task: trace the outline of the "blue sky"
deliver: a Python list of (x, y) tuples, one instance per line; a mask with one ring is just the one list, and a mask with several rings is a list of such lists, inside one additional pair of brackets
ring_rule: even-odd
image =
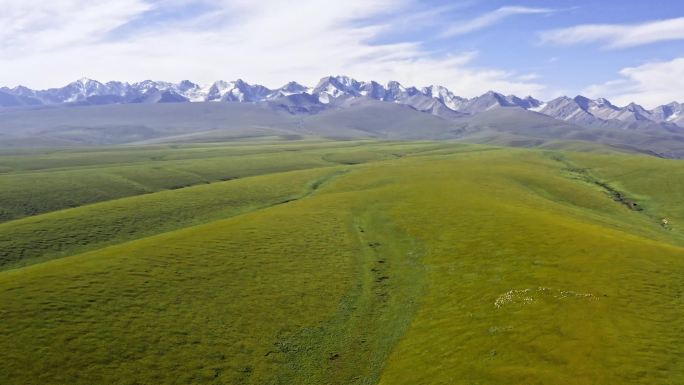
[(562, 94), (573, 95), (604, 96), (621, 105), (634, 100), (649, 107), (675, 100), (684, 101), (684, 1), (626, 1), (608, 0), (598, 1), (370, 0), (300, 0), (296, 2), (277, 0), (118, 0), (112, 3), (83, 0), (0, 0), (0, 85), (25, 85), (37, 88), (56, 87), (83, 76), (102, 80), (140, 81), (146, 79), (178, 81), (186, 78), (202, 84), (220, 79), (243, 79), (275, 88), (292, 79), (310, 85), (327, 74), (346, 74), (362, 80), (397, 80), (408, 85), (442, 84), (461, 96), (471, 97), (489, 90), (548, 99)]

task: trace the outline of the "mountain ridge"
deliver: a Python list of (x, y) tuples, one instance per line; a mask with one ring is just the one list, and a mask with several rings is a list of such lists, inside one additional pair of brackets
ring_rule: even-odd
[(411, 86), (407, 87), (396, 81), (390, 81), (384, 84), (374, 81), (360, 81), (347, 76), (325, 76), (313, 87), (307, 87), (293, 81), (279, 88), (272, 89), (258, 84), (251, 84), (241, 79), (230, 81), (219, 80), (203, 86), (185, 79), (177, 83), (147, 80), (135, 83), (111, 81), (105, 83), (86, 78), (79, 79), (63, 87), (43, 90), (35, 90), (22, 86), (0, 88), (0, 108), (33, 108), (45, 106), (65, 106), (142, 103), (217, 102), (263, 103), (282, 104), (290, 113), (299, 114), (317, 113), (327, 108), (337, 106), (351, 98), (365, 98), (407, 105), (417, 110), (449, 119), (456, 119), (464, 115), (472, 115), (498, 107), (515, 107), (540, 113), (573, 124), (592, 127), (609, 127), (629, 129), (660, 126), (672, 130), (673, 126), (684, 127), (684, 103), (672, 102), (649, 110), (633, 102), (621, 108), (604, 98), (592, 99), (579, 95), (572, 98), (563, 96), (544, 102), (529, 96), (521, 97), (490, 91), (472, 98), (460, 97), (446, 87), (434, 85), (419, 88)]
[(545, 102), (529, 97), (522, 98), (490, 91), (473, 98), (462, 98), (442, 86), (407, 87), (395, 81), (383, 85), (375, 81), (361, 82), (347, 76), (329, 76), (322, 79), (312, 88), (293, 82), (276, 89), (250, 84), (243, 80), (219, 81), (203, 86), (186, 80), (178, 83), (147, 81), (132, 84), (121, 82), (102, 83), (88, 79), (81, 79), (64, 87), (38, 91), (22, 87), (0, 89), (0, 102), (7, 106), (0, 109), (0, 147), (63, 146), (172, 143), (179, 142), (207, 142), (270, 137), (299, 138), (307, 136), (340, 139), (449, 140), (517, 147), (543, 147), (551, 143), (584, 141), (667, 158), (684, 158), (684, 121), (679, 121), (684, 104), (672, 103), (649, 110), (633, 103), (623, 107), (616, 106), (606, 99), (590, 99), (583, 96), (561, 97)]

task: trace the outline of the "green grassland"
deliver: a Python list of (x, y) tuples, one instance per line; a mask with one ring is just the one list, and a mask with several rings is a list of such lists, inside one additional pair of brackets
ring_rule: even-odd
[(360, 142), (347, 142), (337, 143), (313, 141), (295, 144), (279, 143), (243, 143), (202, 147), (188, 145), (164, 147), (136, 147), (125, 149), (40, 150), (0, 153), (0, 222), (82, 205), (124, 197), (256, 175), (367, 161), (399, 156), (414, 152), (437, 148), (444, 145), (432, 143), (397, 143), (381, 146)]
[(310, 192), (318, 180), (332, 176), (339, 171), (334, 168), (314, 169), (279, 173), (272, 175), (250, 177), (236, 180), (202, 185), (121, 199), (112, 200), (7, 222), (0, 224), (0, 269), (30, 264), (56, 257), (72, 255), (87, 250), (224, 218), (270, 206), (300, 197)]
[(0, 155), (0, 202), (4, 215), (0, 233), (0, 384), (653, 384), (684, 384), (684, 163), (574, 143), (537, 150), (505, 148), (447, 142), (305, 141), (68, 150), (36, 150)]

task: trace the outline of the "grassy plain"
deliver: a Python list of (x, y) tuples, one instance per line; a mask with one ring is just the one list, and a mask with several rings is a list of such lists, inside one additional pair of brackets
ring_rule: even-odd
[[(313, 142), (110, 149), (101, 153), (69, 151), (8, 154), (0, 159), (0, 183), (19, 180), (10, 194), (3, 188), (6, 222), (0, 225), (0, 363), (1, 384), (68, 384), (411, 384), (684, 383), (684, 210), (684, 163), (639, 155), (512, 149), (443, 142)], [(71, 191), (58, 173), (69, 173), (85, 187), (75, 193), (75, 209), (52, 197), (43, 182)], [(111, 177), (122, 170), (135, 170), (151, 188), (112, 193), (132, 179)], [(190, 181), (167, 170), (178, 170), (179, 165), (203, 177)], [(614, 198), (616, 190), (623, 199), (640, 203), (637, 211)], [(101, 176), (105, 182), (93, 186), (94, 176)]]

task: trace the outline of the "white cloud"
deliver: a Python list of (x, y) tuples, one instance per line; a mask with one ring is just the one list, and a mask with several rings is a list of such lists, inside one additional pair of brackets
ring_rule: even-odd
[(19, 55), (25, 55), (40, 51), (61, 49), (69, 46), (86, 44), (126, 23), (136, 16), (150, 9), (151, 5), (139, 0), (120, 0), (113, 2), (92, 2), (77, 0), (47, 1), (26, 0), (20, 1), (0, 0), (0, 26), (0, 58), (10, 54)]
[(541, 32), (541, 42), (563, 45), (569, 45), (587, 43), (601, 43), (607, 48), (624, 48), (638, 46), (662, 41), (677, 40), (684, 40), (684, 17), (652, 21), (636, 24), (588, 24)]
[(505, 6), (488, 13), (475, 18), (469, 21), (463, 21), (446, 29), (442, 34), (443, 37), (449, 37), (466, 34), (477, 30), (482, 29), (500, 22), (507, 18), (517, 15), (530, 14), (546, 14), (554, 12), (552, 9), (544, 8), (537, 8), (518, 6)]
[(385, 81), (392, 79), (414, 85), (442, 84), (465, 96), (472, 96), (493, 88), (505, 92), (538, 95), (545, 87), (525, 75), (498, 69), (474, 67), (474, 53), (463, 53), (442, 57), (425, 50), (420, 42), (370, 43), (392, 25), (364, 22), (359, 20), (395, 20), (403, 12), (413, 11), (421, 4), (415, 0), (352, 0), (342, 1), (302, 0), (293, 3), (276, 0), (255, 1), (247, 0), (199, 1), (211, 11), (193, 19), (158, 22), (153, 26), (126, 30), (125, 38), (111, 39), (112, 31), (146, 15), (177, 4), (178, 0), (122, 0), (94, 5), (90, 0), (66, 0), (51, 2), (32, 0), (0, 0), (0, 9), (10, 5), (10, 12), (0, 13), (0, 25), (4, 26), (0, 34), (0, 86), (22, 84), (33, 87), (60, 86), (71, 80), (85, 76), (101, 80), (139, 81), (147, 78), (176, 81), (187, 78), (204, 83), (219, 79), (241, 78), (271, 86), (279, 86), (290, 80), (311, 84), (327, 74), (347, 74), (358, 78)]
[(650, 62), (639, 66), (625, 68), (620, 71), (622, 78), (591, 86), (583, 91), (587, 96), (594, 97), (602, 96), (613, 100), (616, 104), (625, 105), (633, 101), (638, 102), (646, 107), (651, 108), (674, 101), (684, 102), (684, 56), (668, 61)]

